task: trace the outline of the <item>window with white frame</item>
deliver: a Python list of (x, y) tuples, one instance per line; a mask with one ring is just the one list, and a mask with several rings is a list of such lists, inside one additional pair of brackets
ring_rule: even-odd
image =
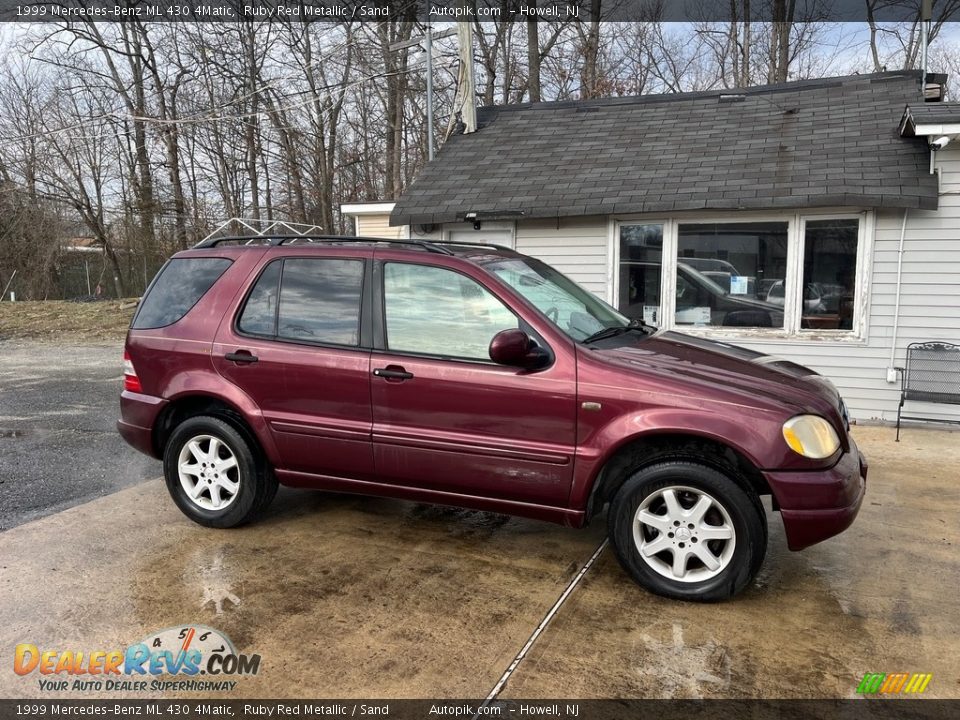
[(859, 220), (850, 218), (821, 220), (807, 219), (804, 226), (802, 269), (802, 284), (801, 329), (852, 330), (857, 286), (857, 264), (859, 245)]
[(857, 293), (863, 271), (865, 215), (787, 215), (744, 220), (742, 216), (706, 220), (679, 218), (656, 221), (620, 222), (617, 227), (617, 264), (615, 296), (620, 312), (667, 328), (733, 334), (740, 332), (805, 337), (856, 336), (862, 311)]
[(784, 328), (783, 305), (768, 301), (768, 289), (778, 282), (783, 284), (786, 277), (788, 234), (788, 222), (681, 223), (677, 225), (676, 297), (673, 324), (680, 326), (745, 327)]
[(639, 317), (651, 324), (659, 324), (660, 320), (662, 260), (663, 252), (663, 237), (664, 225), (657, 223), (623, 225), (620, 228), (619, 289), (618, 309), (630, 318)]

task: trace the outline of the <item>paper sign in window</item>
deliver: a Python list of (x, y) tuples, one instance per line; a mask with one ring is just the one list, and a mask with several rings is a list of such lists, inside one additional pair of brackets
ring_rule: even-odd
[(744, 295), (748, 294), (748, 282), (749, 278), (746, 276), (740, 276), (734, 275), (730, 277), (730, 294), (735, 295)]

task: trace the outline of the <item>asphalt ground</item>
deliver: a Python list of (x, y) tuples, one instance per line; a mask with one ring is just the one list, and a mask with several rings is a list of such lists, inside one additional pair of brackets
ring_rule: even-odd
[(0, 518), (0, 532), (110, 493), (160, 474), (160, 463), (140, 454), (119, 439), (114, 425), (119, 414), (119, 395), (122, 385), (122, 349), (118, 343), (94, 345), (63, 345), (51, 342), (0, 341)]
[[(960, 555), (960, 487), (957, 483), (960, 433), (908, 427), (898, 445), (890, 428), (857, 427), (854, 436), (871, 461), (866, 502), (855, 524), (842, 535), (796, 554), (786, 550), (779, 516), (768, 511), (771, 538), (766, 560), (754, 583), (732, 602), (704, 605), (664, 600), (643, 592), (627, 578), (603, 543), (603, 522), (580, 531), (506, 516), (390, 500), (282, 488), (266, 517), (251, 526), (223, 531), (201, 528), (183, 517), (169, 499), (155, 463), (139, 466), (110, 428), (119, 378), (116, 349), (92, 348), (47, 362), (41, 352), (3, 352), (2, 427), (26, 431), (9, 446), (31, 439), (33, 452), (3, 449), (3, 468), (20, 467), (28, 491), (8, 494), (8, 479), (0, 488), (3, 512), (21, 524), (0, 534), (0, 654), (0, 697), (379, 698), (484, 698), (493, 690), (547, 615), (554, 614), (498, 694), (499, 698), (853, 698), (864, 673), (932, 673), (924, 698), (960, 698)], [(8, 654), (20, 642), (59, 652), (122, 649), (164, 629), (209, 626), (229, 637), (239, 652), (262, 656), (259, 672), (222, 691), (109, 689), (43, 690), (40, 673), (15, 674)], [(565, 596), (569, 584), (595, 556), (579, 585)]]

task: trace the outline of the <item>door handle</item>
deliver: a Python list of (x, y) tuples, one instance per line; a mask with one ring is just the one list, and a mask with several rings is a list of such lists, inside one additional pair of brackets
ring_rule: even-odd
[(385, 368), (378, 368), (373, 370), (373, 375), (389, 380), (403, 380), (412, 379), (414, 375), (406, 371), (400, 366), (393, 365)]
[(240, 364), (249, 364), (258, 362), (258, 357), (245, 350), (239, 350), (239, 351), (228, 353), (224, 356), (226, 360)]

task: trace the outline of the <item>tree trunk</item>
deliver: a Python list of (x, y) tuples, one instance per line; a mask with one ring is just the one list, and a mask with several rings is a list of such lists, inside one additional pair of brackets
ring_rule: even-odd
[[(528, 70), (528, 90), (530, 102), (541, 102), (541, 74), (540, 65), (541, 58), (539, 44), (539, 33), (538, 22), (535, 20), (527, 20), (527, 37), (528, 43), (527, 48)], [(530, 4), (535, 7), (535, 0)]]
[(584, 62), (581, 80), (581, 99), (590, 99), (598, 96), (598, 65), (600, 21), (601, 0), (591, 0), (590, 12), (591, 16), (583, 50), (584, 56)]
[(742, 65), (742, 77), (740, 82), (740, 86), (747, 87), (751, 85), (752, 78), (751, 65), (751, 35), (752, 31), (750, 13), (750, 4), (749, 0), (743, 0), (744, 10), (743, 46)]

